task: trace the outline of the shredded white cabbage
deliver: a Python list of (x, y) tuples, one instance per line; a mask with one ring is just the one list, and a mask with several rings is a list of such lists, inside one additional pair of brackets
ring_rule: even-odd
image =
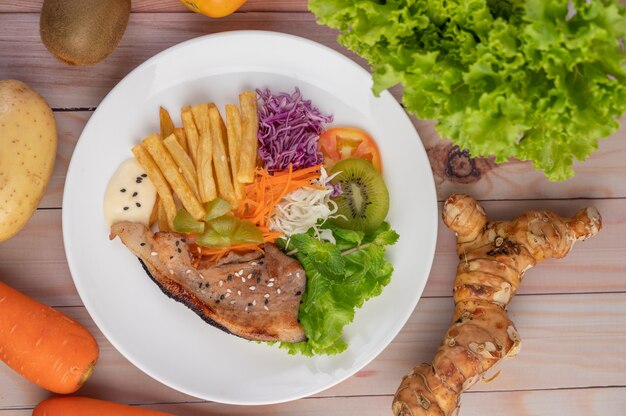
[(296, 234), (305, 233), (312, 228), (317, 239), (335, 244), (335, 240), (330, 229), (321, 229), (321, 225), (329, 218), (334, 218), (338, 209), (337, 204), (330, 199), (334, 189), (330, 182), (336, 175), (329, 176), (322, 166), (320, 177), (311, 184), (325, 188), (324, 189), (300, 188), (284, 196), (282, 200), (277, 204), (269, 222), (269, 227), (272, 231), (283, 232), (287, 239)]

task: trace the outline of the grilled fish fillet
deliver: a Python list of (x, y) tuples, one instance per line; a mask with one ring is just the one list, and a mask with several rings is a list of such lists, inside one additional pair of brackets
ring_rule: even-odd
[(287, 256), (272, 244), (265, 245), (265, 254), (255, 252), (244, 255), (231, 254), (212, 267), (193, 268), (188, 247), (182, 234), (161, 232), (154, 234), (143, 224), (128, 222), (119, 222), (111, 227), (110, 239), (117, 237), (137, 256), (152, 279), (166, 295), (186, 305), (207, 322), (225, 331), (249, 340), (266, 341), (298, 342), (307, 339), (297, 319), (301, 297), (306, 285), (305, 273), (299, 262)]

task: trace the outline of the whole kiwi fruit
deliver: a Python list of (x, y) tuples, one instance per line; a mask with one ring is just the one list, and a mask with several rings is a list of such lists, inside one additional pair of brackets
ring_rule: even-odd
[(45, 47), (60, 61), (70, 65), (90, 65), (98, 63), (108, 56), (116, 47), (124, 34), (130, 14), (131, 4), (130, 0), (44, 0), (40, 17), (40, 34)]

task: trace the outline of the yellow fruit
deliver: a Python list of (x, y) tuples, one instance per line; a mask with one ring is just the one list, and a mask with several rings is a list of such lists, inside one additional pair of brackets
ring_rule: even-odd
[(71, 65), (90, 65), (100, 62), (114, 50), (123, 36), (130, 14), (130, 0), (45, 0), (42, 7), (40, 19), (40, 35), (45, 46), (58, 60)]
[(187, 8), (197, 13), (203, 14), (207, 16), (217, 18), (226, 16), (232, 14), (244, 4), (247, 0), (180, 0)]
[(19, 80), (0, 80), (0, 242), (9, 239), (21, 230), (37, 208), (52, 173), (56, 156), (57, 134), (56, 125), (52, 110), (41, 96)]

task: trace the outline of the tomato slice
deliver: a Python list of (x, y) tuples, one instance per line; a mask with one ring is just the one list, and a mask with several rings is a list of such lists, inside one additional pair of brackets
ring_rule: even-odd
[(382, 172), (382, 163), (379, 150), (375, 141), (371, 136), (361, 129), (348, 127), (339, 127), (330, 129), (320, 134), (320, 149), (324, 156), (325, 162), (329, 169), (336, 163), (341, 160), (349, 158), (360, 158), (368, 161), (372, 163), (376, 169)]

